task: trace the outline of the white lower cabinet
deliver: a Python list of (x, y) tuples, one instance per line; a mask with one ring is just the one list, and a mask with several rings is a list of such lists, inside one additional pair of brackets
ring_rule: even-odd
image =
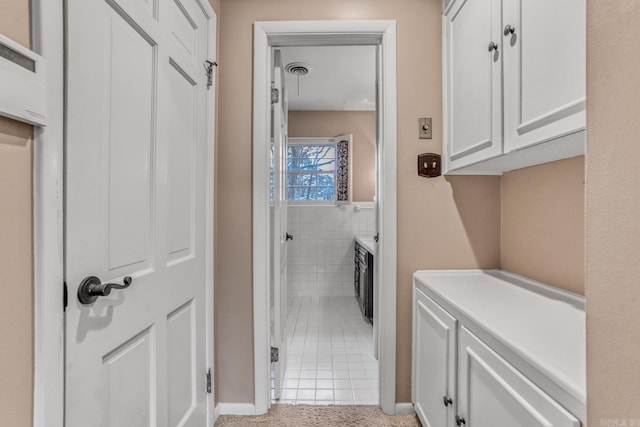
[[(567, 301), (547, 290), (516, 289), (524, 296), (511, 301), (507, 298), (513, 290), (501, 283), (502, 289), (494, 292), (491, 286), (492, 277), (483, 277), (489, 285), (481, 289), (479, 284), (456, 287), (455, 281), (443, 275), (429, 276), (431, 272), (419, 272), (414, 275), (413, 300), (412, 398), (415, 410), (424, 427), (580, 427), (584, 421), (585, 405), (582, 397), (574, 398), (555, 383), (550, 384), (544, 372), (540, 373), (540, 366), (547, 366), (550, 371), (568, 373), (565, 366), (553, 366), (546, 364), (545, 354), (551, 354), (551, 360), (556, 360), (552, 349), (538, 353), (543, 357), (539, 364), (534, 360), (523, 361), (522, 357), (512, 362), (513, 352), (520, 345), (517, 338), (513, 338), (513, 347), (502, 339), (512, 340), (503, 331), (510, 331), (511, 337), (518, 336), (519, 322), (523, 322), (522, 333), (538, 336), (525, 327), (527, 315), (533, 320), (538, 316), (544, 317), (546, 303), (556, 306)], [(503, 308), (512, 318), (504, 317), (494, 309), (493, 313), (479, 320), (475, 325), (489, 341), (480, 338), (468, 326), (474, 325), (474, 316), (482, 317), (484, 307), (483, 299)], [(578, 335), (583, 331), (580, 325), (582, 312), (579, 303), (567, 304), (566, 324), (574, 324)], [(548, 340), (542, 336), (531, 341), (526, 336), (523, 342), (540, 342), (543, 347), (548, 342), (555, 342), (560, 352), (563, 341), (554, 336)], [(577, 349), (575, 367), (584, 365), (583, 352)], [(450, 294), (443, 295), (428, 288), (434, 283), (441, 284), (440, 290), (446, 290)], [(430, 281), (429, 285), (420, 284), (416, 278), (421, 273)], [(538, 314), (526, 306), (536, 306), (543, 312)], [(575, 343), (568, 338), (567, 347), (576, 348)], [(491, 322), (504, 330), (491, 329)], [(501, 351), (487, 342), (496, 342)], [(509, 348), (508, 354), (502, 354), (505, 348)], [(578, 412), (572, 414), (567, 406)], [(562, 337), (563, 331), (555, 331)], [(578, 347), (583, 342), (578, 339)], [(469, 280), (463, 275), (462, 280)]]
[(461, 327), (459, 337), (459, 367), (457, 423), (470, 427), (493, 427), (497, 426), (522, 427), (580, 427), (580, 421), (566, 410), (464, 327)]
[(412, 395), (415, 409), (424, 427), (432, 427), (452, 425), (455, 414), (456, 362), (457, 321), (431, 299), (421, 291), (414, 288), (414, 298), (413, 359), (421, 362), (413, 364), (413, 380)]

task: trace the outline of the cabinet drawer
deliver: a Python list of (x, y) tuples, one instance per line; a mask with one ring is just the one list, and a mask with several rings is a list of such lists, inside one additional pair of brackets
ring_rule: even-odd
[(459, 346), (458, 415), (466, 420), (466, 427), (492, 427), (499, 426), (522, 427), (580, 427), (580, 421), (478, 338), (465, 327), (460, 327)]

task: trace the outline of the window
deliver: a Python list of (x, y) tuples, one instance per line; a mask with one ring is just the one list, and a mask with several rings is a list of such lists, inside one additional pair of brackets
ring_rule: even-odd
[(295, 202), (335, 202), (336, 198), (335, 184), (336, 178), (336, 148), (334, 139), (307, 139), (289, 138), (287, 146), (287, 161), (286, 190), (287, 200)]

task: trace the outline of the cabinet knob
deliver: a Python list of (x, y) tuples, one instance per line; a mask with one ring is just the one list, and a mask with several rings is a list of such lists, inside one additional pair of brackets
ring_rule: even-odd
[(488, 47), (488, 51), (491, 52), (495, 50), (497, 51), (498, 49), (498, 44), (497, 44), (493, 41), (489, 43)]
[(460, 417), (461, 416), (456, 415), (455, 419), (456, 423), (457, 426), (459, 427), (464, 424), (466, 425), (466, 423), (465, 419)]
[(510, 25), (506, 25), (503, 32), (504, 36), (513, 35), (515, 32), (515, 27), (514, 27)]
[(447, 407), (454, 402), (452, 400), (451, 398), (447, 396), (443, 396), (443, 402), (445, 407)]

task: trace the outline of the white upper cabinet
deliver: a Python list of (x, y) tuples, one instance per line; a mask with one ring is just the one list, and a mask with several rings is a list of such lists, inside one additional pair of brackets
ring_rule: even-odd
[(444, 83), (445, 133), (449, 143), (448, 159), (452, 168), (462, 167), (502, 153), (502, 67), (500, 43), (502, 39), (500, 35), (501, 11), (500, 0), (474, 0), (464, 1), (458, 0), (453, 3), (443, 22), (445, 47), (444, 52)]
[(530, 0), (526, 1), (503, 1), (504, 87), (505, 151), (508, 152), (585, 129), (586, 79), (585, 67), (586, 61), (586, 13), (584, 0)]
[(586, 0), (448, 0), (444, 2), (443, 33), (443, 97), (445, 173), (460, 174), (498, 174), (510, 170), (584, 154), (584, 132), (586, 121)]

